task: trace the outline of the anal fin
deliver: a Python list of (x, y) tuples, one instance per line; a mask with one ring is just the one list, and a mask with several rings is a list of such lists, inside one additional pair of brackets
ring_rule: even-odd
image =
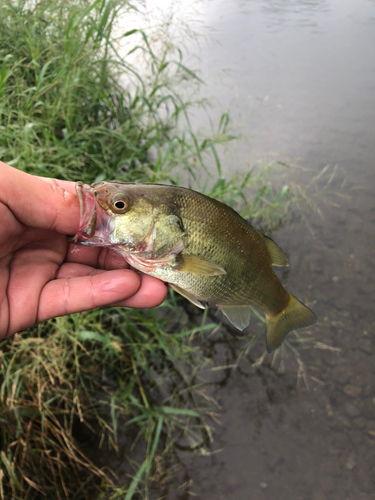
[(205, 309), (205, 306), (199, 301), (189, 292), (185, 290), (184, 290), (176, 285), (172, 284), (169, 284), (169, 286), (178, 293), (187, 299), (196, 306), (202, 309)]
[(243, 330), (249, 325), (251, 316), (251, 312), (249, 306), (246, 305), (242, 306), (224, 306), (216, 303), (217, 306), (230, 321), (238, 330)]

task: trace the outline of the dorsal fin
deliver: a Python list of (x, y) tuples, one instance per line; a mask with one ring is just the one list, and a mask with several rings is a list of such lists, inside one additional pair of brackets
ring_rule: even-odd
[(270, 256), (271, 257), (271, 261), (273, 266), (282, 267), (286, 267), (290, 266), (288, 260), (283, 251), (272, 239), (260, 233), (263, 238)]

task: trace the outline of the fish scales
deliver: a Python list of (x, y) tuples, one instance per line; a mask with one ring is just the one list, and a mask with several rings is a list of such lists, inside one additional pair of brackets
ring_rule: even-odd
[[(284, 308), (290, 298), (281, 285), (271, 267), (271, 260), (261, 235), (231, 208), (203, 195), (180, 188), (176, 188), (172, 198), (169, 202), (174, 204), (182, 220), (185, 231), (187, 235), (185, 247), (181, 254), (200, 255), (220, 265), (228, 272), (224, 275), (208, 277), (204, 280), (197, 274), (176, 271), (171, 268), (162, 268), (155, 270), (155, 276), (167, 282), (174, 283), (184, 289), (192, 289), (196, 290), (195, 294), (199, 300), (224, 304), (247, 305), (251, 304), (260, 308), (266, 303), (269, 311), (279, 312)], [(277, 294), (269, 294), (277, 286)], [(270, 300), (273, 295), (275, 300)]]
[(267, 329), (267, 348), (271, 351), (278, 347), (289, 331), (307, 326), (315, 322), (315, 316), (312, 311), (285, 290), (273, 270), (271, 265), (288, 266), (287, 260), (281, 249), (272, 241), (254, 228), (230, 207), (195, 191), (183, 187), (154, 184), (135, 184), (112, 181), (86, 186), (77, 182), (77, 192), (81, 206), (81, 217), (80, 228), (73, 241), (79, 244), (109, 246), (119, 253), (134, 267), (166, 282), (196, 305), (202, 307), (201, 302), (214, 302), (237, 328), (244, 329), (250, 320), (250, 306), (258, 307), (265, 312)]

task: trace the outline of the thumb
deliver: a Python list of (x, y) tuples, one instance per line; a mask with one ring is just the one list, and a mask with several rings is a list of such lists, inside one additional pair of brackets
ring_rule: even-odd
[(75, 183), (33, 176), (11, 167), (0, 161), (0, 202), (5, 204), (22, 224), (32, 227), (55, 230), (63, 234), (76, 234), (79, 224), (79, 203), (75, 191)]

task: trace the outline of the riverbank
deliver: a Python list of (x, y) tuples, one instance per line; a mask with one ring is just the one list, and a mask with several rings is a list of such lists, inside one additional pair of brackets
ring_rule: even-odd
[[(201, 386), (200, 372), (211, 363), (197, 340), (213, 334), (228, 335), (217, 318), (197, 311), (171, 292), (163, 306), (155, 310), (143, 311), (111, 308), (54, 319), (38, 325), (0, 344), (1, 452), (0, 498), (37, 499), (47, 496), (60, 499), (121, 498), (149, 497), (149, 485), (164, 484), (177, 444), (191, 450), (204, 448), (211, 440), (211, 403)], [(134, 10), (128, 3), (99, 0), (85, 4), (72, 0), (54, 0), (48, 3), (2, 2), (0, 28), (0, 152), (3, 162), (33, 174), (89, 183), (117, 178), (124, 181), (173, 183), (178, 169), (189, 183), (232, 205), (245, 204), (246, 215), (269, 216), (270, 224), (289, 197), (288, 185), (276, 190), (263, 181), (259, 172), (251, 171), (240, 183), (224, 177), (221, 170), (219, 146), (233, 139), (229, 131), (229, 115), (221, 115), (215, 134), (203, 137), (196, 134), (189, 123), (189, 110), (194, 103), (185, 101), (178, 95), (178, 84), (183, 79), (199, 84), (200, 78), (184, 64), (182, 51), (171, 43), (152, 46), (147, 31), (129, 29), (120, 35), (134, 41), (128, 55), (140, 52), (148, 68), (146, 76), (117, 52), (114, 31), (116, 21)], [(108, 450), (122, 455), (124, 466), (121, 477), (115, 475), (98, 457)], [(250, 187), (255, 195), (252, 204), (246, 204), (245, 192)], [(207, 168), (207, 162), (215, 166), (215, 176)], [(210, 178), (210, 183), (201, 182), (203, 177)]]

